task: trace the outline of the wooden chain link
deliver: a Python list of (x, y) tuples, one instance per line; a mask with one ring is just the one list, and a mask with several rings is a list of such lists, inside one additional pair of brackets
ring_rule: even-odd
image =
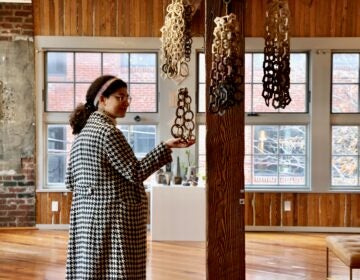
[(243, 93), (240, 86), (244, 80), (241, 70), (244, 64), (240, 48), (242, 40), (238, 21), (235, 14), (232, 13), (223, 17), (216, 17), (215, 22), (216, 26), (213, 33), (214, 37), (212, 48), (212, 63), (210, 87), (210, 91), (209, 112), (223, 115), (227, 110), (241, 101), (243, 97)]
[(264, 73), (263, 80), (263, 89), (262, 96), (264, 97), (266, 105), (269, 106), (270, 102), (275, 109), (281, 108), (284, 109), (292, 101), (289, 93), (290, 85), (290, 55), (289, 32), (289, 21), (290, 13), (287, 0), (273, 0), (268, 3), (268, 7), (266, 12), (265, 27), (266, 34), (265, 36), (264, 59), (263, 69)]
[(162, 70), (161, 74), (163, 78), (177, 79), (179, 77), (186, 77), (189, 73), (189, 68), (187, 64), (190, 60), (192, 42), (191, 33), (191, 28), (192, 6), (184, 3), (184, 0), (174, 0), (167, 6), (164, 26), (160, 30), (162, 34), (161, 39), (162, 44), (161, 49), (161, 54), (160, 58), (162, 62), (161, 70)]
[(178, 99), (177, 104), (176, 115), (174, 123), (171, 128), (171, 132), (172, 136), (176, 138), (181, 138), (185, 142), (191, 140), (195, 140), (195, 136), (193, 132), (195, 127), (194, 118), (194, 114), (191, 110), (191, 102), (192, 100), (188, 93), (187, 88), (180, 88), (178, 91)]

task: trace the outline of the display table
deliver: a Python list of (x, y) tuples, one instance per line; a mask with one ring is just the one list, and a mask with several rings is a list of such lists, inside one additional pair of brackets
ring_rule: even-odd
[(179, 185), (170, 186), (156, 185), (151, 187), (150, 192), (151, 193), (150, 212), (151, 217), (150, 222), (151, 236), (152, 240), (183, 241), (205, 241), (205, 220), (206, 216), (205, 201), (205, 187), (187, 187)]

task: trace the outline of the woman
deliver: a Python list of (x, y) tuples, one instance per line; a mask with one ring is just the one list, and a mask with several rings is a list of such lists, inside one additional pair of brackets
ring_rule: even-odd
[(73, 134), (78, 134), (71, 149), (65, 185), (73, 192), (73, 198), (70, 219), (70, 227), (66, 273), (66, 279), (146, 279), (146, 241), (147, 197), (142, 183), (147, 177), (167, 163), (171, 161), (171, 148), (179, 148), (191, 146), (195, 141), (185, 143), (177, 139), (170, 139), (160, 144), (151, 151), (139, 162), (120, 130), (116, 128), (116, 118), (124, 117), (130, 102), (126, 83), (113, 76), (101, 76), (92, 83), (87, 92), (85, 105), (80, 105), (75, 109), (70, 118), (70, 124), (73, 129)]

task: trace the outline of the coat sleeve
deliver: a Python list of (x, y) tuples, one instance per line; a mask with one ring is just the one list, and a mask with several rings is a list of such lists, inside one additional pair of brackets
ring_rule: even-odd
[(111, 164), (120, 174), (128, 180), (135, 183), (141, 183), (153, 173), (167, 163), (172, 161), (171, 153), (172, 153), (171, 149), (167, 147), (162, 143), (157, 146), (151, 151), (140, 161), (136, 158), (134, 153), (123, 134), (117, 129), (115, 128), (108, 132), (105, 138), (105, 152), (107, 155)]
[(73, 162), (70, 160), (68, 165), (67, 167), (65, 179), (65, 185), (68, 190), (73, 191), (75, 186), (74, 187), (74, 182), (72, 166), (71, 162)]

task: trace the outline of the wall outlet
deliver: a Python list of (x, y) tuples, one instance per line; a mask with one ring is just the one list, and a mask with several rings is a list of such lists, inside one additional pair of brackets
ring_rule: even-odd
[(52, 201), (51, 208), (53, 212), (57, 212), (58, 210), (58, 201)]
[(291, 211), (291, 201), (284, 201), (284, 211)]

